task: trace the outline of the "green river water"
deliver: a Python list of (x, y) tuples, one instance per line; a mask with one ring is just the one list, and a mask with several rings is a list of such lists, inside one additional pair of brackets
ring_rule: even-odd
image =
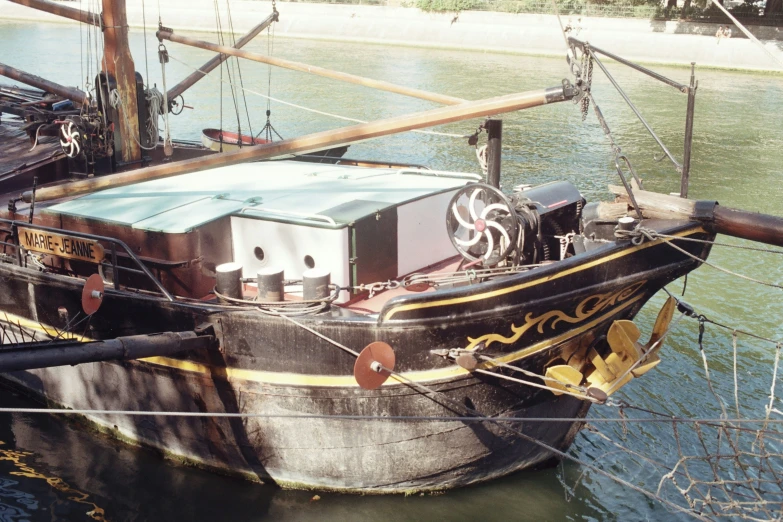
[[(569, 461), (560, 468), (521, 473), (482, 485), (437, 495), (380, 497), (350, 496), (283, 491), (176, 465), (150, 452), (128, 447), (44, 415), (2, 414), (0, 424), (0, 520), (260, 520), (307, 521), (413, 520), (662, 520), (690, 518), (583, 465)], [(690, 197), (715, 199), (730, 207), (783, 215), (783, 77), (697, 69), (698, 88)], [(276, 56), (469, 99), (473, 99), (558, 85), (569, 74), (565, 60), (534, 57), (276, 38), (272, 43), (264, 34), (246, 48), (265, 53), (271, 42)], [(606, 184), (618, 184), (609, 145), (592, 112), (584, 123), (577, 107), (568, 102), (504, 116), (503, 186), (566, 179), (576, 184), (588, 200), (609, 199)], [(661, 365), (614, 396), (632, 405), (681, 417), (716, 418), (721, 412), (708, 388), (697, 343), (697, 321), (683, 318), (666, 342)], [(431, 103), (278, 69), (269, 76), (265, 65), (243, 62), (241, 72), (245, 87), (289, 102), (356, 119), (374, 119), (432, 108)], [(619, 415), (617, 407), (595, 407), (590, 412), (598, 429), (627, 452), (594, 433), (580, 433), (570, 455), (654, 493), (664, 472), (630, 452), (673, 463), (678, 452), (670, 425), (640, 425), (598, 422)], [(86, 74), (95, 72), (95, 57), (82, 50), (95, 43), (91, 32), (75, 25), (0, 22), (0, 61), (67, 85), (83, 85)], [(783, 340), (780, 289), (751, 283), (705, 266), (689, 276), (685, 299), (708, 318), (766, 337)], [(617, 141), (651, 190), (671, 192), (679, 188), (679, 177), (666, 160), (656, 162), (656, 146), (616, 92), (596, 68), (593, 92)], [(351, 146), (348, 156), (423, 164), (441, 170), (478, 171), (474, 150), (464, 139), (409, 133)], [(675, 155), (681, 158), (686, 95), (616, 64), (608, 64), (618, 80)], [(776, 345), (740, 337), (737, 360), (738, 397), (744, 418), (760, 418), (769, 399)], [(198, 140), (202, 128), (220, 126), (220, 75), (217, 71), (186, 93), (185, 102), (195, 108), (171, 119), (174, 138)], [(710, 262), (763, 281), (783, 283), (780, 255), (715, 246)], [(705, 348), (715, 391), (734, 409), (734, 366), (730, 334), (707, 325)], [(271, 123), (285, 137), (336, 128), (349, 123), (273, 102)], [(192, 70), (175, 60), (199, 67), (211, 54), (169, 43), (172, 60), (167, 68), (168, 88)], [(139, 72), (162, 89), (153, 31), (148, 32), (149, 74), (145, 65), (143, 35), (136, 29), (130, 39)], [(263, 128), (266, 99), (248, 93), (247, 102), (254, 133)], [(663, 298), (659, 295), (641, 311), (637, 321), (646, 339)], [(223, 85), (223, 128), (236, 131), (236, 116), (228, 85)], [(464, 135), (472, 133), (480, 121), (451, 124), (436, 130)], [(698, 452), (699, 441), (692, 429), (683, 428), (681, 443), (684, 451)], [(689, 74), (687, 69), (658, 67), (658, 71), (686, 84)], [(6, 395), (0, 401), (1, 406), (29, 406), (25, 399)], [(664, 496), (684, 506), (681, 496), (670, 488)], [(674, 282), (669, 289), (681, 293), (683, 282)], [(737, 239), (719, 238), (729, 244), (748, 245)], [(243, 132), (248, 128), (241, 104)]]

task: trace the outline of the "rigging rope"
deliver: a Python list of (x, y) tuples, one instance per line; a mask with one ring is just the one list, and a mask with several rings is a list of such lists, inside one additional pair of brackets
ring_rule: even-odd
[[(147, 102), (148, 112), (147, 125), (146, 129), (150, 143), (157, 144), (159, 137), (159, 116), (161, 111), (165, 111), (167, 104), (165, 101), (165, 94), (160, 92), (155, 86), (153, 88), (145, 90), (145, 98)], [(166, 122), (166, 130), (167, 138), (170, 142), (168, 127), (168, 122)], [(164, 92), (165, 90), (165, 80), (164, 82)]]
[[(239, 58), (235, 56), (235, 61), (238, 73), (243, 102), (244, 104), (249, 131), (251, 137), (254, 135), (246, 97), (244, 89), (243, 79), (241, 71), (241, 64)], [(236, 48), (236, 34), (234, 30), (233, 21), (230, 6), (230, 0), (226, 0), (228, 18), (229, 22), (229, 28), (232, 39), (232, 46)]]
[(783, 254), (783, 250), (769, 249), (770, 248), (753, 247), (728, 243), (723, 243), (715, 241), (705, 240), (696, 238), (688, 237), (674, 236), (665, 234), (657, 233), (657, 237), (668, 239), (675, 239), (679, 241), (687, 241), (713, 245), (714, 246), (721, 246), (752, 251), (756, 251), (774, 254)]
[[(612, 474), (594, 465), (558, 449), (519, 430), (503, 424), (503, 418), (494, 418), (489, 421), (499, 428), (528, 442), (534, 444), (558, 457), (572, 461), (614, 481), (661, 503), (675, 510), (700, 520), (708, 520), (707, 518), (692, 510), (687, 509), (637, 485)], [(404, 376), (388, 368), (382, 367), (386, 371), (395, 379), (415, 389), (435, 402), (455, 413), (462, 412), (470, 417), (485, 417), (475, 409), (452, 399), (441, 392), (411, 380)], [(290, 318), (286, 317), (288, 321), (300, 326), (341, 349), (357, 357), (358, 353), (330, 338), (313, 330)], [(435, 397), (440, 398), (443, 402), (438, 401)]]
[[(272, 141), (272, 131), (276, 132), (272, 126), (270, 121), (271, 111), (271, 92), (272, 70), (272, 65), (267, 63), (267, 83), (266, 112), (266, 124), (264, 128), (266, 141)], [(267, 54), (269, 57), (273, 56), (274, 48), (274, 29), (276, 24), (273, 23), (271, 27), (267, 31)], [(276, 9), (273, 2), (273, 10), (277, 10)]]
[(558, 10), (556, 0), (551, 0), (553, 10), (557, 18), (561, 31), (562, 36), (563, 36), (566, 49), (568, 55), (571, 50), (571, 47), (568, 41), (568, 38)]
[[(81, 16), (79, 19), (80, 51), (80, 79), (85, 79), (84, 70), (84, 61), (85, 59), (84, 55), (83, 32), (84, 24), (82, 21)], [(82, 1), (83, 0), (79, 0), (79, 10), (83, 12)], [(84, 92), (89, 92), (88, 90)]]
[[(489, 423), (561, 458), (572, 461), (593, 473), (593, 479), (601, 476), (627, 487), (674, 510), (701, 520), (728, 517), (756, 520), (775, 519), (774, 510), (780, 510), (779, 493), (769, 490), (773, 486), (780, 487), (783, 482), (778, 471), (783, 455), (766, 450), (764, 437), (778, 442), (783, 441), (783, 431), (770, 427), (783, 428), (783, 418), (769, 418), (769, 412), (778, 412), (774, 407), (766, 406), (768, 414), (763, 418), (728, 419), (725, 413), (718, 417), (705, 416), (685, 418), (629, 405), (623, 401), (608, 401), (606, 406), (619, 408), (619, 416), (590, 418), (584, 434), (594, 433), (612, 445), (611, 449), (588, 461), (571, 453), (563, 452), (519, 430), (527, 423), (586, 422), (582, 417), (495, 417), (482, 415), (474, 409), (457, 403), (443, 393), (408, 379), (404, 375), (393, 374), (398, 380), (413, 387), (457, 415), (407, 416), (254, 413), (250, 412), (165, 412), (122, 410), (72, 410), (25, 408), (0, 408), (0, 413), (29, 413), (174, 417), (324, 419), (364, 422), (410, 422)], [(623, 427), (624, 438), (629, 436), (628, 425), (646, 431), (643, 426), (671, 426), (675, 444), (674, 453), (666, 452), (664, 442), (656, 435), (656, 446), (664, 450), (653, 459), (615, 442), (606, 434), (598, 431), (595, 426), (602, 425)], [(616, 453), (629, 455), (666, 473), (661, 476), (656, 490), (649, 490), (639, 484), (649, 483), (643, 475), (633, 482), (613, 474), (616, 465), (602, 461)], [(356, 357), (355, 351), (302, 324), (302, 327)], [(668, 484), (682, 495), (683, 504), (678, 504), (665, 496)], [(774, 391), (778, 373), (774, 370), (769, 405), (774, 404)], [(650, 416), (628, 417), (624, 410), (634, 410)], [(739, 444), (756, 441), (748, 450)], [(665, 461), (670, 455), (675, 462), (671, 464)], [(285, 319), (296, 324), (301, 324), (289, 318)], [(691, 432), (696, 439), (686, 437)], [(593, 411), (609, 411), (599, 408)]]
[[(238, 135), (237, 144), (240, 149), (243, 145), (241, 135), (241, 125), (239, 109), (236, 97), (236, 88), (232, 80), (231, 71), (232, 63), (229, 59), (221, 63), (221, 81), (223, 68), (225, 66), (231, 90), (231, 94), (234, 107), (237, 124), (237, 133)], [(214, 0), (214, 5), (216, 21), (216, 30), (219, 44), (225, 46), (225, 40), (223, 32), (218, 0)], [(223, 129), (222, 114), (222, 86), (221, 88), (221, 123), (220, 127), (221, 135), (221, 152), (222, 150), (222, 133)]]
[[(281, 100), (250, 89), (244, 88), (245, 92), (273, 101), (277, 103), (305, 111), (337, 119), (347, 121), (358, 123), (368, 123), (368, 120), (362, 120), (330, 113)], [(417, 130), (413, 130), (409, 132), (431, 135), (463, 139), (468, 135), (431, 131)], [(168, 55), (171, 59), (205, 76), (210, 77), (206, 73), (179, 59), (172, 55)], [(217, 82), (221, 82), (221, 93), (222, 91), (222, 83), (230, 83), (223, 80), (222, 77), (219, 79), (209, 77)]]
[[(532, 422), (550, 423), (581, 422), (587, 420), (580, 417), (500, 417), (478, 416), (404, 416), (329, 414), (284, 414), (280, 413), (226, 412), (160, 411), (91, 409), (37, 408), (10, 407), (0, 407), (0, 413), (82, 415), (117, 415), (163, 417), (252, 418), (317, 420), (330, 419), (368, 421), (406, 421), (474, 423), (493, 422), (507, 422), (511, 424), (522, 424)], [(700, 424), (704, 425), (725, 423), (725, 419), (717, 418), (641, 418), (614, 417), (610, 418), (591, 418), (587, 422), (602, 424), (628, 423), (633, 424)], [(739, 419), (731, 421), (747, 424), (769, 424), (783, 425), (783, 419)], [(780, 431), (770, 431), (776, 435), (783, 435)]]
[(721, 267), (701, 258), (674, 244), (673, 240), (678, 240), (682, 238), (671, 236), (664, 237), (654, 230), (644, 227), (638, 227), (632, 231), (618, 230), (614, 232), (616, 237), (629, 239), (636, 245), (641, 244), (645, 238), (651, 241), (659, 239), (665, 244), (671, 247), (685, 255), (697, 261), (710, 267), (733, 276), (762, 285), (776, 288), (783, 289), (783, 285), (756, 279), (732, 271)]
[(146, 0), (142, 0), (143, 29), (144, 47), (145, 68), (146, 78), (146, 84), (149, 89), (149, 79), (148, 52), (147, 43), (147, 36), (146, 15), (145, 6)]
[[(148, 102), (148, 121), (146, 130), (153, 145), (148, 147), (143, 145), (135, 135), (132, 135), (133, 140), (144, 150), (153, 150), (157, 147), (158, 137), (158, 117), (162, 108), (164, 95), (155, 88), (145, 90), (145, 97)], [(117, 89), (112, 89), (109, 95), (109, 102), (110, 106), (122, 114), (127, 124), (127, 116), (124, 110), (120, 111), (122, 104), (122, 99)], [(167, 126), (167, 138), (170, 144), (170, 137), (168, 137), (168, 124)]]

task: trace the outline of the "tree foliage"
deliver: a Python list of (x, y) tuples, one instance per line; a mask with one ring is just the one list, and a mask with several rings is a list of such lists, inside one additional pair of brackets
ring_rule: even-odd
[(783, 14), (783, 0), (767, 0), (764, 12), (765, 16), (775, 15), (779, 15)]

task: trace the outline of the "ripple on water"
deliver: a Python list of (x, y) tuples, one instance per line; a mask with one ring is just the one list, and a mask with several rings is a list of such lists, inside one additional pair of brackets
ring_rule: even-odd
[[(582, 466), (567, 462), (561, 469), (525, 473), (439, 496), (368, 498), (323, 494), (320, 501), (311, 501), (312, 493), (279, 491), (165, 463), (156, 456), (104, 440), (51, 419), (23, 416), (0, 418), (1, 439), (37, 454), (37, 461), (106, 508), (111, 520), (394, 520), (562, 520), (656, 520), (677, 518), (656, 502)], [(691, 196), (717, 200), (724, 206), (780, 214), (783, 195), (780, 167), (783, 162), (783, 78), (697, 69), (699, 81), (694, 136)], [(544, 58), (277, 38), (273, 55), (470, 99), (557, 85), (568, 70), (563, 61)], [(569, 179), (591, 200), (608, 199), (606, 184), (617, 184), (610, 147), (592, 112), (584, 124), (576, 106), (567, 102), (504, 116), (503, 186)], [(719, 404), (706, 385), (694, 320), (684, 319), (666, 342), (659, 367), (620, 391), (618, 397), (636, 406), (679, 416), (708, 417), (720, 414)], [(273, 70), (269, 92), (267, 67), (243, 62), (242, 73), (245, 87), (305, 106), (358, 119), (385, 117), (432, 108), (432, 104), (278, 69)], [(613, 424), (593, 423), (612, 440), (584, 431), (570, 453), (654, 491), (662, 474), (650, 458), (671, 464), (680, 454), (669, 424)], [(703, 266), (689, 277), (685, 299), (711, 319), (770, 337), (783, 338), (779, 289), (759, 286)], [(80, 49), (80, 32), (77, 26), (0, 22), (1, 61), (68, 85), (81, 85), (92, 56), (61, 49)], [(679, 189), (679, 179), (666, 160), (658, 162), (660, 151), (619, 96), (596, 71), (594, 94), (617, 141), (651, 189), (667, 192)], [(348, 155), (429, 165), (436, 169), (478, 172), (474, 149), (459, 139), (409, 133), (353, 145)], [(682, 156), (685, 97), (632, 71), (611, 64), (612, 72), (674, 154)], [(757, 415), (768, 401), (775, 346), (741, 337), (738, 347), (739, 398), (744, 415)], [(205, 78), (186, 94), (186, 104), (196, 107), (171, 120), (174, 137), (199, 140), (201, 128), (221, 126), (220, 82)], [(730, 409), (734, 407), (733, 350), (730, 335), (708, 324), (704, 342), (714, 387)], [(711, 260), (727, 269), (777, 283), (783, 282), (783, 265), (777, 255), (715, 247)], [(272, 124), (286, 137), (342, 127), (346, 122), (272, 103)], [(149, 74), (144, 70), (141, 32), (133, 31), (130, 42), (141, 74), (162, 86), (156, 58), (151, 55)], [(197, 67), (212, 55), (207, 52), (170, 44), (171, 56)], [(263, 126), (267, 100), (248, 93), (247, 104), (254, 133)], [(660, 295), (640, 313), (637, 322), (647, 337), (663, 299)], [(224, 86), (222, 96), (222, 126), (234, 130), (236, 123), (230, 89)], [(481, 120), (440, 126), (445, 133), (472, 134)], [(681, 444), (685, 451), (698, 451), (700, 441), (693, 429), (683, 428)], [(166, 72), (170, 83), (192, 70), (172, 59)], [(43, 501), (43, 491), (20, 480), (12, 487)], [(685, 83), (689, 75), (686, 69), (661, 67), (660, 72)], [(590, 418), (617, 417), (617, 408), (593, 407)], [(251, 42), (247, 49), (266, 53), (266, 39)], [(30, 512), (30, 507), (7, 501), (0, 487), (0, 502)], [(572, 501), (566, 503), (564, 490), (577, 484)], [(679, 495), (667, 486), (662, 493), (674, 501)], [(150, 51), (157, 49), (152, 30), (148, 31)], [(18, 480), (1, 467), (0, 479)], [(732, 244), (749, 244), (739, 240), (720, 238)], [(642, 457), (619, 450), (617, 443)], [(681, 281), (669, 286), (679, 293)]]

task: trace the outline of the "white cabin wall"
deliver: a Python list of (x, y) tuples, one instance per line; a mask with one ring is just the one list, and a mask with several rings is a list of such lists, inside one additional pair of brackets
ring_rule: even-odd
[[(304, 261), (305, 256), (312, 256), (316, 267), (331, 271), (331, 281), (341, 286), (349, 286), (349, 259), (348, 228), (330, 229), (269, 221), (244, 217), (232, 216), (231, 220), (234, 261), (243, 264), (243, 277), (255, 277), (258, 270), (263, 267), (282, 267), (286, 279), (301, 279), (303, 272), (308, 268)], [(258, 260), (254, 252), (256, 246), (264, 250), (264, 261)], [(347, 298), (347, 292), (343, 292), (341, 298)]]
[(456, 190), (424, 198), (399, 206), (397, 210), (398, 216), (398, 276), (402, 276), (410, 273), (458, 254), (451, 242), (446, 229), (446, 214), (448, 205)]

